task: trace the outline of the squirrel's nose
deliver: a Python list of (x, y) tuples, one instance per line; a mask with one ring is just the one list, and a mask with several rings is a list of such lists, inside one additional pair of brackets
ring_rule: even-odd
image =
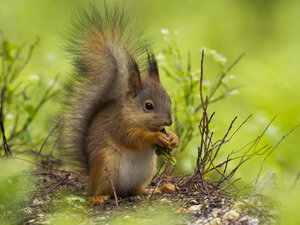
[(172, 124), (172, 119), (170, 117), (164, 124), (164, 126), (171, 126)]

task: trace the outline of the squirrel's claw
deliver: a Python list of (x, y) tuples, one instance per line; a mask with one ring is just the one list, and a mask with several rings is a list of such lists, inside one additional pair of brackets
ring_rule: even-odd
[(104, 202), (109, 200), (110, 198), (110, 196), (106, 195), (100, 195), (98, 196), (90, 196), (89, 198), (89, 202), (95, 204), (104, 204)]

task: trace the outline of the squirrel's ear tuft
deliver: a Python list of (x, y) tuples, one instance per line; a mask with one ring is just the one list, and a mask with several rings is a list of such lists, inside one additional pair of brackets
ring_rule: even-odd
[(160, 82), (159, 73), (157, 62), (155, 58), (155, 55), (151, 52), (147, 51), (148, 59), (148, 69), (149, 77), (157, 81), (158, 82)]
[(129, 79), (128, 84), (129, 88), (128, 93), (129, 96), (136, 97), (139, 92), (141, 89), (141, 85), (142, 85), (140, 73), (138, 66), (135, 60), (131, 57), (128, 58), (130, 58), (129, 61), (128, 69), (129, 73)]

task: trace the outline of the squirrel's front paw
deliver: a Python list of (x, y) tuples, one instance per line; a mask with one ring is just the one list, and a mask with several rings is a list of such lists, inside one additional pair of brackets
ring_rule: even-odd
[(163, 148), (165, 148), (171, 150), (172, 148), (171, 143), (169, 137), (165, 134), (160, 132), (156, 132), (156, 137), (155, 144)]
[(174, 133), (170, 131), (168, 132), (167, 132), (169, 140), (171, 144), (172, 149), (176, 148), (178, 145), (178, 136)]

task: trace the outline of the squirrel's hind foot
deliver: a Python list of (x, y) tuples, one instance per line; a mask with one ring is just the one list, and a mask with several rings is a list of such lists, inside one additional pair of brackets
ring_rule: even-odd
[(167, 183), (163, 184), (163, 185), (159, 187), (159, 190), (162, 192), (174, 192), (175, 190), (175, 185), (171, 183)]
[(89, 198), (89, 202), (95, 204), (103, 204), (110, 199), (110, 196), (108, 195), (99, 195), (97, 196), (90, 196)]
[(160, 194), (164, 192), (174, 192), (175, 190), (175, 186), (171, 183), (166, 183), (164, 184), (158, 188), (152, 189), (154, 188), (146, 189), (148, 188), (144, 189), (143, 188), (142, 194), (146, 194), (150, 195), (155, 194)]

